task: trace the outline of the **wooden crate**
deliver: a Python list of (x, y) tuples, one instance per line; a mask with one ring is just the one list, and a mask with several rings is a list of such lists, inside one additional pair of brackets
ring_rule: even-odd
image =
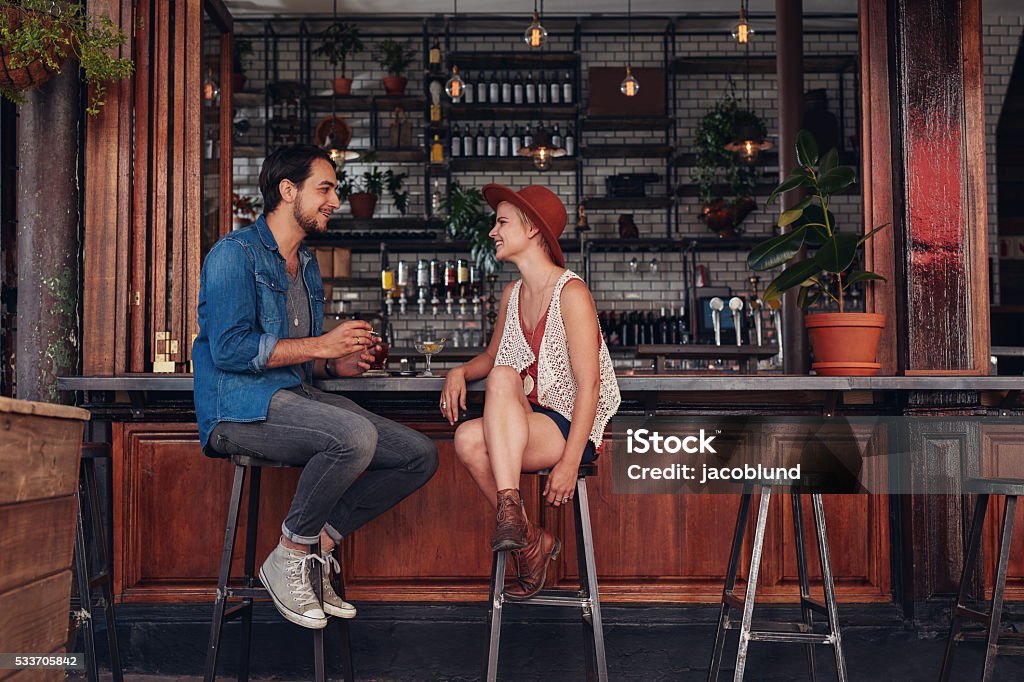
[[(83, 427), (90, 415), (86, 410), (65, 406), (0, 398), (0, 570), (0, 651), (42, 653), (63, 652), (67, 636), (76, 512), (80, 451)], [(32, 672), (32, 679), (63, 680), (63, 670)], [(0, 671), (0, 679), (12, 679), (18, 671)]]

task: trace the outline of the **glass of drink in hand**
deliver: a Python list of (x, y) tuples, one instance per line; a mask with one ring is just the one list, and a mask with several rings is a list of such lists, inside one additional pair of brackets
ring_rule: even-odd
[(426, 359), (425, 371), (420, 376), (434, 376), (431, 370), (431, 359), (432, 355), (437, 353), (444, 349), (447, 339), (442, 337), (437, 339), (429, 338), (419, 339), (415, 342), (415, 349), (424, 355)]
[(374, 359), (370, 364), (370, 368), (373, 370), (384, 370), (386, 367), (390, 345), (387, 341), (382, 340), (376, 345), (380, 348), (375, 351)]

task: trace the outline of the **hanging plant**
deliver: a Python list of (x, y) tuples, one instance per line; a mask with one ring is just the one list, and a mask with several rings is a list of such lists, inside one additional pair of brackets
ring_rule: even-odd
[(726, 150), (725, 145), (733, 140), (734, 131), (742, 126), (750, 127), (759, 132), (763, 139), (768, 129), (763, 121), (755, 112), (741, 108), (732, 92), (715, 105), (699, 122), (694, 139), (696, 162), (690, 173), (691, 180), (697, 184), (702, 208), (701, 219), (707, 223), (709, 228), (724, 236), (732, 236), (738, 232), (737, 226), (757, 206), (753, 199), (758, 175), (757, 168), (742, 162), (735, 153)]
[(131, 60), (112, 57), (111, 52), (125, 43), (127, 38), (108, 17), (89, 15), (81, 2), (52, 2), (48, 0), (0, 0), (0, 94), (17, 104), (24, 101), (24, 91), (47, 81), (52, 75), (60, 73), (67, 59), (72, 56), (77, 59), (90, 89), (86, 111), (91, 115), (97, 114), (105, 103), (106, 85), (130, 76), (134, 68)]

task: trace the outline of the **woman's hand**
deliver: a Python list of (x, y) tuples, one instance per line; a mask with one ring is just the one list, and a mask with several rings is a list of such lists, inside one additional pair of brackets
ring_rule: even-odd
[(444, 386), (441, 393), (439, 408), (443, 416), (449, 421), (450, 425), (454, 425), (459, 418), (460, 410), (466, 411), (466, 387), (465, 370), (461, 367), (457, 367), (447, 372)]
[(579, 466), (578, 459), (575, 464), (563, 457), (553, 468), (547, 478), (543, 494), (548, 504), (558, 507), (571, 501), (574, 495)]

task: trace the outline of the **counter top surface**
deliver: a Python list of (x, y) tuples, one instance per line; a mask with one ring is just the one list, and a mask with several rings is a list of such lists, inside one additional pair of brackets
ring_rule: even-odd
[[(731, 391), (746, 392), (811, 391), (1018, 391), (1024, 388), (1024, 377), (1008, 376), (916, 376), (836, 377), (777, 375), (734, 375), (730, 376), (660, 375), (645, 374), (641, 375), (619, 375), (618, 380), (621, 393)], [(134, 374), (114, 377), (102, 376), (60, 377), (57, 384), (61, 390), (82, 391), (163, 391), (171, 392), (192, 391), (193, 379), (191, 374)], [(427, 377), (365, 376), (354, 378), (319, 381), (315, 384), (323, 390), (347, 393), (421, 393), (440, 392), (444, 382), (443, 376)], [(484, 391), (485, 381), (471, 382), (468, 388), (473, 392)]]

